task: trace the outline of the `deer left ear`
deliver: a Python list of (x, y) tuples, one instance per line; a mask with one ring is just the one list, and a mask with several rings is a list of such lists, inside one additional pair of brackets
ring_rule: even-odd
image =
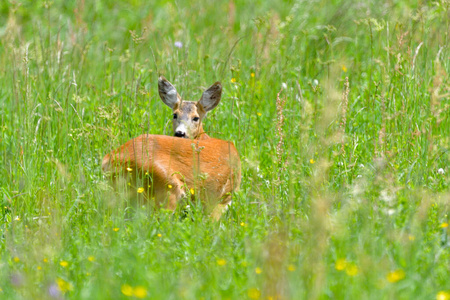
[(220, 82), (216, 82), (205, 91), (203, 93), (201, 99), (196, 104), (201, 106), (201, 107), (205, 112), (205, 113), (215, 108), (219, 103), (221, 99), (222, 89), (221, 83)]
[(175, 105), (179, 103), (181, 99), (175, 88), (165, 77), (161, 76), (158, 81), (158, 90), (161, 100), (168, 106), (173, 109)]

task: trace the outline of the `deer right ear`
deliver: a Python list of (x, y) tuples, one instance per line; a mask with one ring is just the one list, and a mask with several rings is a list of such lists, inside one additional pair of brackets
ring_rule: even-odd
[(161, 76), (160, 76), (158, 80), (158, 90), (161, 100), (168, 106), (173, 109), (175, 105), (179, 102), (181, 98), (178, 94), (175, 88), (165, 77)]

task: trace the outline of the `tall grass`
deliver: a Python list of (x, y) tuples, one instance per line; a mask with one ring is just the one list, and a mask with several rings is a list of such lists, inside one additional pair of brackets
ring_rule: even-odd
[[(226, 2), (76, 1), (1, 1), (0, 5), (0, 192), (0, 299), (117, 299), (140, 298), (177, 299), (381, 299), (450, 299), (448, 280), (450, 261), (448, 234), (450, 138), (450, 99), (449, 2), (373, 1), (230, 1)], [(132, 202), (112, 190), (100, 167), (102, 156), (131, 138), (143, 133), (170, 134), (170, 112), (157, 97), (157, 78), (161, 73), (173, 83), (184, 99), (198, 100), (204, 89), (219, 79), (225, 87), (222, 102), (205, 120), (205, 130), (214, 137), (233, 141), (242, 155), (242, 185), (226, 215), (217, 223), (195, 210), (188, 219), (164, 210), (154, 212), (146, 201)]]

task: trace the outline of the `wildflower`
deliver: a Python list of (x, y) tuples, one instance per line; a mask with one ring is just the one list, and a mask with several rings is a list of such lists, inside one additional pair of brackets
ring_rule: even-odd
[(20, 221), (21, 220), (19, 216), (16, 216), (14, 220), (16, 221)]
[(172, 185), (169, 184), (168, 187), (170, 189), (172, 189)]
[(133, 289), (130, 285), (126, 284), (123, 284), (121, 288), (121, 292), (126, 296), (132, 296), (133, 294)]
[(314, 164), (315, 162), (316, 161), (312, 158), (309, 160), (310, 164)]
[(314, 79), (312, 83), (313, 87), (316, 87), (319, 83), (317, 79)]
[(261, 295), (261, 293), (258, 289), (254, 288), (252, 288), (248, 290), (248, 297), (251, 299), (259, 299)]
[(93, 256), (88, 256), (88, 260), (91, 262), (95, 261), (95, 257)]
[(56, 279), (56, 283), (58, 287), (58, 288), (61, 292), (66, 293), (68, 291), (74, 290), (73, 289), (73, 285), (69, 282), (65, 281), (64, 279), (58, 278)]
[(236, 83), (236, 78), (232, 77), (234, 78), (231, 78), (231, 83)]
[(225, 266), (226, 264), (226, 260), (224, 259), (218, 259), (217, 262), (218, 265), (221, 266)]
[(63, 260), (63, 261), (60, 262), (60, 265), (65, 268), (66, 267), (70, 264), (68, 262)]
[(449, 224), (445, 222), (441, 224), (440, 227), (442, 228), (446, 228), (450, 225)]
[(158, 233), (157, 235), (158, 237), (162, 237), (162, 234)]
[(130, 172), (132, 171), (132, 168), (128, 167), (127, 166), (127, 171)]
[(445, 172), (443, 168), (439, 168), (437, 172), (439, 172), (437, 173), (442, 175), (446, 173)]
[(42, 268), (43, 267), (39, 266), (38, 265), (37, 270), (42, 270)]
[(287, 84), (283, 82), (281, 86), (282, 86), (282, 89), (287, 89)]
[(291, 265), (288, 265), (288, 271), (292, 272), (296, 270), (296, 268), (293, 264), (289, 264)]
[(144, 191), (144, 189), (145, 188), (141, 187), (137, 189), (138, 194), (139, 193), (143, 193)]
[(119, 230), (120, 229), (116, 227), (112, 229), (114, 230), (112, 231), (118, 232)]
[(399, 269), (394, 271), (393, 271), (387, 274), (387, 280), (392, 283), (398, 282), (399, 281), (405, 278), (405, 272), (403, 270)]
[(191, 188), (190, 191), (191, 195), (194, 195), (195, 193), (195, 192), (193, 188)]
[(359, 271), (357, 266), (354, 264), (351, 263), (347, 264), (347, 265), (345, 270), (347, 275), (351, 276), (355, 276), (357, 275)]
[(43, 261), (44, 263), (48, 263), (48, 259), (46, 258), (44, 258)]
[(243, 222), (241, 222), (240, 225), (241, 226), (243, 227), (247, 225)]
[(257, 274), (261, 274), (262, 273), (262, 269), (258, 267), (255, 268), (255, 273)]
[(250, 75), (253, 79), (255, 77), (255, 73), (253, 72), (252, 71)]
[(335, 264), (335, 269), (339, 271), (341, 271), (345, 270), (346, 266), (347, 266), (347, 262), (346, 259), (338, 259)]
[(344, 65), (342, 65), (342, 68), (343, 72), (347, 72), (347, 67)]
[(13, 261), (17, 263), (21, 261), (20, 260), (18, 257), (14, 257), (13, 260)]
[(134, 288), (133, 293), (135, 297), (139, 298), (143, 298), (147, 296), (147, 291), (144, 287), (140, 286), (138, 286)]
[(262, 116), (262, 113), (258, 112), (257, 113), (258, 116)]
[(183, 47), (183, 43), (180, 41), (176, 41), (174, 44), (174, 46), (178, 48), (182, 48)]
[(439, 292), (438, 292), (436, 296), (436, 300), (450, 300), (450, 292), (445, 291), (441, 291)]

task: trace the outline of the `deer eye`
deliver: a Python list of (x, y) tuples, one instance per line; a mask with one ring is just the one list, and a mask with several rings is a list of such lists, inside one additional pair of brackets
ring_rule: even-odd
[(199, 117), (194, 117), (193, 120), (195, 122), (199, 121)]
[(177, 119), (177, 114), (173, 114), (173, 119)]

